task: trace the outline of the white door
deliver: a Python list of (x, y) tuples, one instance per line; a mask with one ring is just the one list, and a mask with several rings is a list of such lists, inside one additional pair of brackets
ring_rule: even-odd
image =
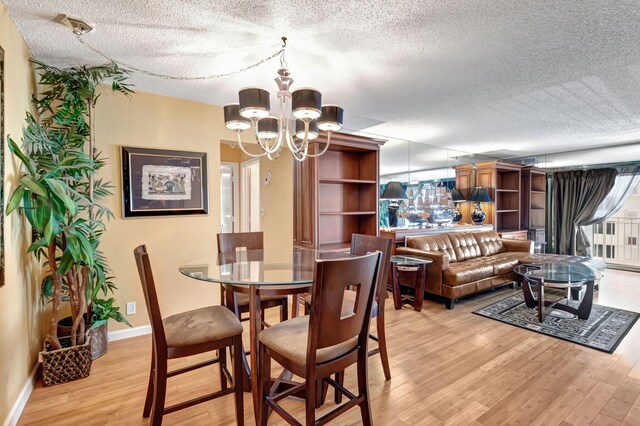
[(238, 193), (238, 164), (234, 163), (228, 163), (222, 162), (220, 167), (221, 197), (220, 203), (221, 207), (221, 232), (226, 233), (237, 232), (239, 227), (237, 218), (239, 200)]
[(253, 159), (241, 163), (241, 182), (242, 192), (241, 197), (242, 201), (241, 206), (241, 228), (242, 232), (261, 231), (260, 208), (260, 166), (259, 159)]

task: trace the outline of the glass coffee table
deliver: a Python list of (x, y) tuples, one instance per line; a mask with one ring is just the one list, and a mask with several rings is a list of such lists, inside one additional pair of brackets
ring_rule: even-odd
[[(598, 272), (584, 264), (555, 262), (555, 263), (523, 264), (515, 267), (514, 272), (520, 276), (526, 305), (531, 308), (538, 308), (538, 321), (543, 322), (548, 315), (555, 310), (562, 311), (581, 319), (585, 320), (589, 318), (593, 302), (594, 283), (598, 278)], [(566, 290), (566, 297), (558, 300), (545, 300), (544, 287), (562, 289)], [(573, 295), (581, 295), (583, 286), (587, 288), (579, 301), (578, 307), (570, 306), (569, 301)], [(537, 297), (534, 296), (531, 286), (533, 284), (537, 285)]]

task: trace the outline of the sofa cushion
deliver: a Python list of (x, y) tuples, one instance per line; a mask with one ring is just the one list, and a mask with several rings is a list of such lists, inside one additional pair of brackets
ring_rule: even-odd
[(485, 258), (477, 258), (462, 262), (451, 264), (448, 270), (444, 271), (443, 276), (444, 283), (450, 286), (460, 285), (484, 279), (492, 276), (494, 270), (492, 265), (487, 262)]
[(489, 256), (504, 252), (505, 250), (502, 240), (499, 236), (496, 231), (490, 230), (492, 231), (486, 231), (478, 232), (473, 234), (476, 240), (480, 250), (482, 256)]
[(494, 275), (499, 275), (508, 273), (512, 272), (513, 268), (519, 264), (521, 259), (528, 255), (527, 253), (509, 252), (504, 252), (491, 256), (487, 257), (489, 264), (493, 267), (493, 271)]
[(414, 248), (425, 251), (436, 251), (448, 254), (450, 263), (457, 261), (456, 254), (453, 248), (450, 240), (447, 234), (423, 236), (407, 238), (406, 245), (410, 248)]
[(459, 262), (465, 261), (469, 259), (473, 259), (481, 256), (480, 248), (472, 233), (456, 233), (458, 232), (448, 234), (454, 251), (456, 256), (456, 261)]

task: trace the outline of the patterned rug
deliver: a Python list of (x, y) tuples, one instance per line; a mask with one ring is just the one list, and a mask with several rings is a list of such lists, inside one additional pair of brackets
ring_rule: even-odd
[[(553, 311), (542, 324), (537, 321), (537, 308), (527, 308), (522, 294), (518, 294), (499, 301), (474, 312), (479, 315), (533, 331), (565, 340), (605, 352), (612, 353), (640, 317), (639, 313), (598, 305), (594, 304), (588, 320), (581, 320), (575, 317), (566, 319), (566, 313), (562, 311)], [(573, 306), (577, 306), (577, 302), (569, 302)]]

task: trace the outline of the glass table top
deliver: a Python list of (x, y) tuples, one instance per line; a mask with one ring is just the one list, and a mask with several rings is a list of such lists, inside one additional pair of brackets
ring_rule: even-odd
[(414, 256), (394, 255), (390, 258), (391, 263), (397, 264), (408, 265), (415, 265), (428, 264), (434, 262), (430, 259)]
[(593, 281), (598, 279), (598, 272), (591, 268), (581, 263), (543, 263), (539, 264), (525, 264), (519, 265), (514, 268), (514, 272), (526, 278), (536, 281), (544, 281), (545, 284), (552, 284), (556, 286), (581, 286), (587, 281)]
[(216, 283), (265, 286), (270, 285), (297, 285), (312, 284), (314, 277), (314, 268), (316, 259), (331, 259), (349, 257), (349, 252), (323, 252), (307, 249), (289, 248), (282, 249), (248, 250), (210, 255), (189, 260), (180, 265), (179, 270), (182, 274), (194, 279)]

